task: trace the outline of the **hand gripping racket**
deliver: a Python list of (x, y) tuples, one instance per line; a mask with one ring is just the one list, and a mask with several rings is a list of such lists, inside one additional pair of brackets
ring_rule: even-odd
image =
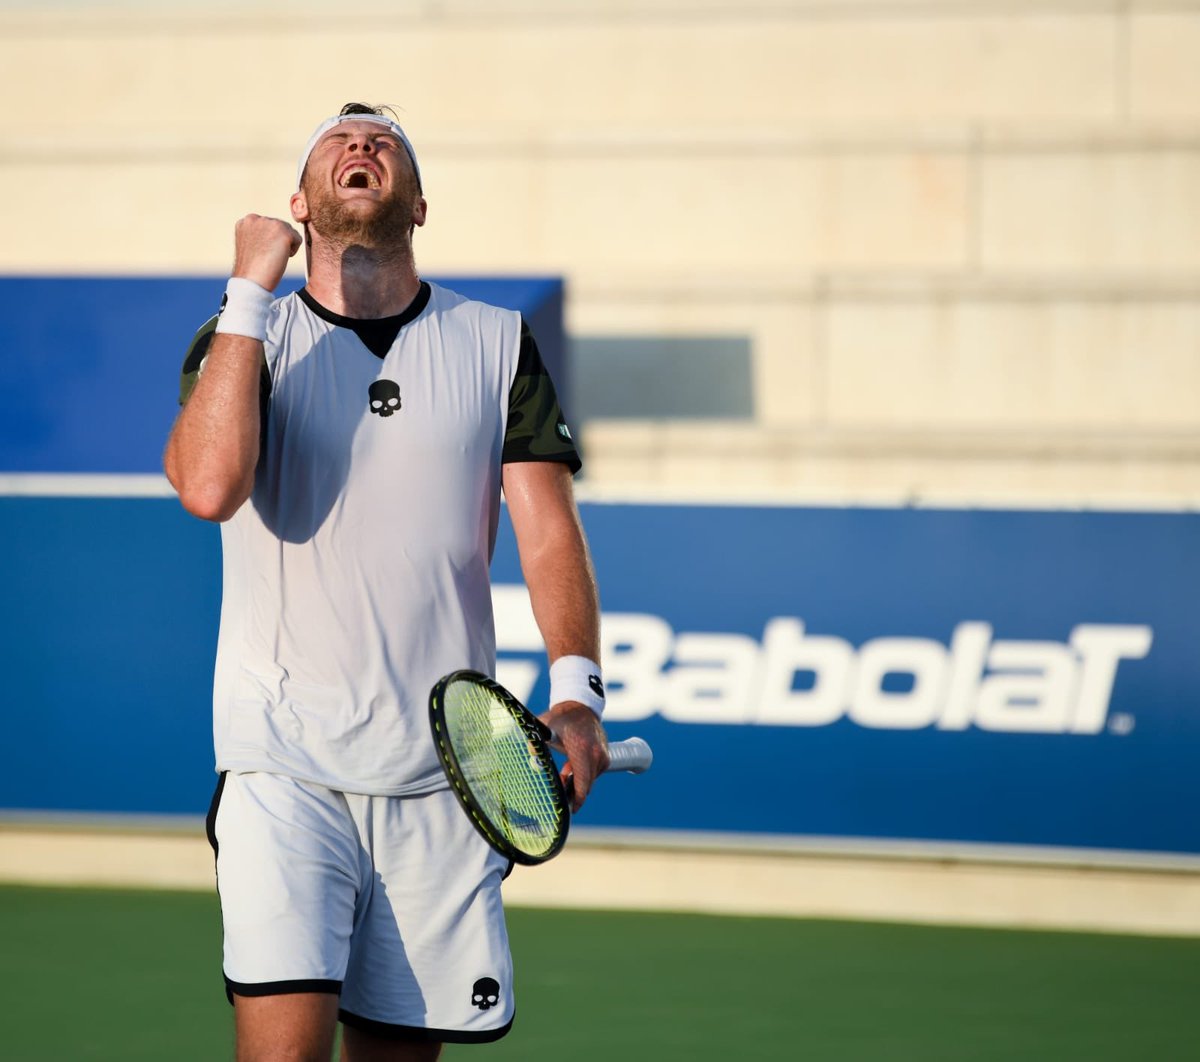
[[(570, 822), (569, 799), (548, 745), (555, 735), (508, 691), (484, 674), (461, 669), (440, 679), (431, 690), (429, 708), (432, 735), (444, 770), (459, 801), (477, 830), (498, 853), (520, 864), (533, 865), (547, 861), (560, 851), (566, 840)], [(652, 762), (652, 750), (641, 738), (609, 744), (610, 770), (642, 773)]]

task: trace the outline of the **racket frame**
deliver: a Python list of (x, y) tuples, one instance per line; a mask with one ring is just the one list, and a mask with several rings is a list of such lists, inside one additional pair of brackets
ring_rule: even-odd
[[(496, 852), (515, 863), (523, 865), (536, 865), (548, 861), (561, 851), (566, 842), (571, 819), (567, 793), (548, 745), (553, 736), (551, 731), (504, 687), (483, 673), (468, 669), (460, 669), (441, 678), (431, 690), (429, 705), (430, 724), (438, 756), (455, 797), (479, 833)], [(467, 681), (484, 688), (500, 702), (516, 722), (529, 742), (532, 753), (544, 766), (558, 806), (562, 809), (557, 834), (546, 851), (535, 854), (523, 851), (506, 838), (483, 812), (466, 781), (466, 777), (449, 737), (445, 714), (444, 698), (447, 687), (458, 681)]]

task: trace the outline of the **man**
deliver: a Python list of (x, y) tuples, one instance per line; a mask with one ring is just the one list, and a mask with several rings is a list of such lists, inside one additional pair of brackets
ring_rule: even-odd
[[(381, 110), (351, 103), (319, 127), (301, 156), (290, 212), (304, 236), (283, 220), (249, 214), (235, 225), (235, 263), (220, 314), (200, 330), (184, 364), (183, 408), (167, 443), (164, 468), (189, 513), (222, 523), (223, 599), (214, 688), (214, 732), (220, 780), (209, 818), (222, 903), (225, 981), (234, 1006), (238, 1062), (329, 1058), (340, 1019), (346, 1062), (435, 1059), (443, 1042), (488, 1041), (507, 1033), (513, 1014), (511, 965), (498, 890), (509, 865), (479, 839), (444, 782), (428, 730), (426, 698), (437, 677), (461, 667), (493, 672), (496, 650), (487, 573), (504, 489), (533, 606), (551, 660), (551, 722), (567, 754), (577, 810), (608, 759), (599, 696), (587, 680), (598, 673), (598, 597), (570, 480), (580, 463), (534, 343), (517, 314), (471, 301), (419, 279), (411, 239), (428, 214), (416, 156), (402, 129)], [(304, 245), (309, 275), (304, 291), (273, 300), (287, 262)]]

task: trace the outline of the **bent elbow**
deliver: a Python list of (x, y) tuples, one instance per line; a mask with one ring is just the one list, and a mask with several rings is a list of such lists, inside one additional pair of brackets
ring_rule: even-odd
[(237, 450), (215, 454), (200, 451), (197, 446), (180, 444), (177, 430), (169, 439), (163, 455), (163, 468), (168, 480), (176, 492), (184, 509), (193, 516), (212, 522), (224, 522), (231, 518), (251, 495), (255, 483), (257, 451)]
[(248, 498), (250, 493), (249, 485), (238, 484), (236, 487), (219, 484), (204, 484), (177, 487), (180, 501), (184, 509), (192, 515), (211, 522), (222, 523), (231, 518)]
[(230, 519), (237, 511), (241, 503), (234, 504), (219, 502), (205, 498), (196, 500), (182, 499), (184, 507), (190, 514), (204, 520), (217, 523), (223, 523)]

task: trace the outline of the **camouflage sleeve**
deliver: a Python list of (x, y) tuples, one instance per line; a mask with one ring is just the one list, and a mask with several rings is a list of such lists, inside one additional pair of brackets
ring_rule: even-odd
[(180, 384), (179, 405), (185, 405), (199, 377), (214, 334), (218, 316), (214, 315), (199, 329), (193, 338), (187, 352), (183, 365)]
[(568, 464), (573, 475), (581, 469), (582, 463), (560, 408), (555, 389), (527, 324), (522, 320), (521, 345), (516, 372), (510, 392), (507, 426), (502, 454), (502, 462), (552, 461)]
[[(191, 342), (184, 360), (181, 375), (179, 401), (180, 406), (186, 404), (202, 372), (215, 331), (219, 313), (207, 320), (196, 333)], [(270, 373), (264, 356), (260, 373), (260, 385), (259, 392), (260, 410), (261, 440), (265, 440), (271, 383)]]

